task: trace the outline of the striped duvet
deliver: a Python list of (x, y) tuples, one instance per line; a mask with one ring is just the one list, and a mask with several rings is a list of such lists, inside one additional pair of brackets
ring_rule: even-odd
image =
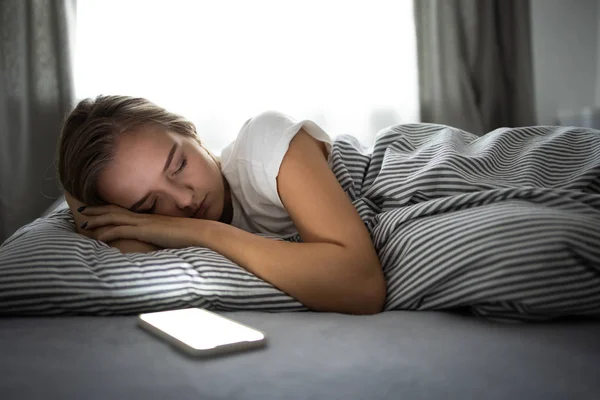
[[(600, 131), (580, 128), (540, 127), (495, 130), (482, 137), (439, 124), (396, 125), (381, 131), (372, 150), (364, 149), (352, 136), (337, 137), (329, 164), (369, 230), (382, 263), (389, 291), (385, 310), (467, 310), (484, 317), (506, 320), (542, 320), (574, 315), (600, 316)], [(20, 229), (0, 247), (0, 314), (93, 314), (98, 315), (125, 314), (192, 306), (223, 310), (305, 311), (306, 307), (213, 251), (201, 248), (169, 249), (147, 254), (125, 254), (75, 233), (70, 211), (61, 209)], [(279, 239), (301, 241), (297, 235)]]

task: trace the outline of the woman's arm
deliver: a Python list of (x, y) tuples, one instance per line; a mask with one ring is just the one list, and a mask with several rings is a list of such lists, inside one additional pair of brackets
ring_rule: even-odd
[[(93, 231), (81, 229), (81, 225), (86, 221), (86, 217), (78, 212), (77, 209), (85, 204), (83, 203), (73, 197), (69, 192), (65, 191), (64, 193), (66, 201), (70, 209), (75, 221), (75, 226), (78, 233), (90, 238), (94, 238), (112, 228), (111, 226), (103, 226)], [(152, 244), (130, 239), (119, 239), (106, 243), (110, 246), (119, 249), (122, 253), (143, 252), (149, 252), (158, 250), (161, 248)]]
[(283, 203), (295, 223), (304, 243), (281, 242), (251, 234), (231, 226), (212, 221), (204, 221), (198, 232), (200, 244), (217, 251), (311, 308), (316, 310), (363, 314), (370, 314), (382, 311), (386, 296), (386, 287), (380, 263), (368, 232), (357, 212), (327, 164), (323, 144), (301, 130), (292, 141), (280, 168), (278, 179), (278, 190)]

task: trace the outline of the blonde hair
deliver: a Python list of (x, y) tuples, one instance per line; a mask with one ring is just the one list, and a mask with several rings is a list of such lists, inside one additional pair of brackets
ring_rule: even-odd
[(102, 96), (84, 99), (70, 112), (63, 125), (57, 151), (57, 166), (59, 178), (64, 190), (87, 205), (102, 205), (107, 203), (98, 195), (98, 181), (101, 173), (114, 157), (116, 140), (119, 135), (148, 125), (157, 126), (192, 139), (205, 149), (218, 164), (218, 160), (203, 145), (198, 137), (193, 123), (179, 115), (170, 112), (146, 99), (126, 96)]

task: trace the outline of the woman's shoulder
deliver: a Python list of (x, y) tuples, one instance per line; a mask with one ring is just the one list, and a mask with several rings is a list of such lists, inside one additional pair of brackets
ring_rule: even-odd
[(267, 150), (269, 146), (277, 142), (277, 139), (283, 137), (286, 131), (290, 129), (296, 122), (293, 118), (281, 112), (274, 110), (266, 110), (246, 120), (240, 129), (235, 140), (231, 143), (223, 150), (221, 155), (222, 163), (225, 164), (230, 160), (243, 158), (248, 159)]
[(252, 139), (269, 138), (271, 136), (279, 136), (296, 123), (296, 121), (290, 116), (277, 110), (266, 110), (254, 116), (246, 121), (240, 130), (238, 135), (238, 139), (242, 139), (247, 138)]
[(314, 121), (306, 119), (297, 120), (285, 113), (274, 110), (266, 110), (247, 120), (241, 128), (235, 141), (223, 150), (221, 158), (223, 168), (234, 167), (241, 162), (247, 164), (262, 165), (270, 171), (278, 171), (280, 163), (286, 152), (293, 137), (302, 129), (315, 138), (325, 143), (329, 153), (331, 149), (332, 141), (328, 134), (318, 125)]

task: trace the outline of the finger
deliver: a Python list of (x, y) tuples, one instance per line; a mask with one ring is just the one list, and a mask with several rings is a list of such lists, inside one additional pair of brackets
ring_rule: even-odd
[(87, 237), (93, 239), (98, 240), (99, 236), (103, 233), (115, 227), (114, 225), (109, 225), (95, 229), (89, 229), (91, 230), (85, 229), (81, 230), (81, 233)]
[(108, 243), (116, 240), (123, 239), (128, 239), (139, 240), (137, 237), (137, 227), (133, 226), (126, 225), (114, 227), (105, 231), (98, 236), (98, 240)]
[(118, 213), (111, 213), (107, 214), (93, 216), (85, 216), (87, 217), (80, 227), (82, 229), (86, 229), (91, 230), (103, 227), (109, 225), (113, 225), (117, 226), (124, 225), (136, 225), (136, 220), (134, 216), (128, 214)]
[(84, 229), (77, 232), (78, 233), (84, 236), (92, 239), (96, 239), (96, 237), (94, 235), (94, 231), (88, 231)]

